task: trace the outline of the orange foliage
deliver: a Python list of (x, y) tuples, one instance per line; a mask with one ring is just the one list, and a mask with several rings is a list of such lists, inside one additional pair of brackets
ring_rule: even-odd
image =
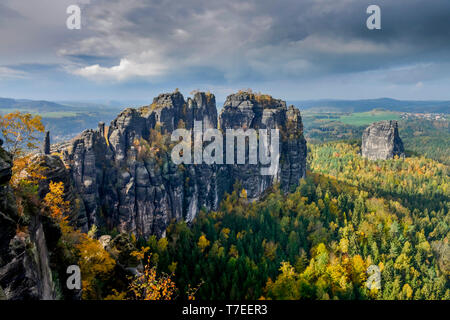
[(150, 258), (149, 256), (147, 265), (144, 268), (144, 273), (138, 276), (134, 279), (130, 285), (130, 290), (133, 294), (135, 299), (140, 300), (172, 300), (176, 292), (176, 287), (170, 275), (164, 273), (158, 277), (155, 265), (153, 268), (151, 265)]
[(65, 214), (69, 212), (70, 206), (70, 202), (64, 200), (64, 184), (61, 182), (56, 183), (51, 181), (49, 185), (49, 191), (46, 195), (43, 200), (44, 209), (49, 216), (55, 220), (59, 224), (63, 234), (74, 232), (73, 228), (69, 226), (68, 218)]

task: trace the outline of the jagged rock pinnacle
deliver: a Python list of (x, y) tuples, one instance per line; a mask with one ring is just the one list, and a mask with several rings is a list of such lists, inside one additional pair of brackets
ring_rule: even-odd
[(44, 143), (44, 154), (49, 155), (50, 153), (50, 133), (51, 132), (47, 131), (46, 132)]

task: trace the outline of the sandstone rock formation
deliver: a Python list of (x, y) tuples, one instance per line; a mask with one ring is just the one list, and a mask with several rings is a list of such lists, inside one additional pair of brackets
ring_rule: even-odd
[(69, 220), (71, 224), (83, 232), (88, 233), (87, 220), (85, 209), (81, 199), (74, 188), (71, 174), (69, 170), (58, 155), (53, 155), (38, 153), (31, 158), (31, 161), (36, 164), (41, 168), (41, 174), (46, 178), (39, 181), (38, 194), (42, 200), (49, 191), (49, 186), (50, 182), (56, 183), (61, 182), (64, 184), (65, 196), (65, 200), (70, 202), (71, 206)]
[(1, 147), (1, 142), (0, 145), (0, 185), (4, 185), (8, 183), (11, 177), (12, 173), (12, 159), (10, 155), (2, 148)]
[(398, 132), (398, 125), (397, 121), (381, 121), (372, 124), (364, 131), (362, 139), (362, 156), (367, 158), (370, 160), (385, 160), (394, 158), (395, 156), (404, 157), (404, 149), (403, 144)]
[(280, 182), (282, 189), (288, 191), (291, 186), (296, 186), (301, 178), (305, 177), (306, 173), (306, 142), (303, 136), (303, 126), (299, 110), (292, 106), (287, 109), (285, 101), (273, 99), (269, 96), (260, 95), (244, 92), (228, 96), (220, 115), (220, 128), (224, 129), (229, 128), (276, 129), (280, 129), (281, 141), (280, 154), (281, 156), (278, 167), (274, 176), (264, 176), (260, 174), (260, 165), (252, 165), (250, 164), (238, 165), (227, 166), (223, 169), (228, 170), (227, 176), (234, 178), (229, 181), (232, 183), (237, 179), (241, 181), (243, 188), (246, 189), (248, 198), (252, 200), (258, 199), (268, 187), (272, 186), (275, 182)]
[[(44, 232), (45, 218), (39, 215), (39, 210), (30, 209), (26, 216), (22, 213), (20, 217), (15, 205), (16, 201), (14, 196), (8, 183), (11, 176), (11, 169), (12, 165), (10, 155), (0, 147), (0, 262), (0, 299), (4, 298), (12, 300), (51, 299), (55, 299), (55, 291), (49, 264), (49, 255), (46, 238)], [(27, 228), (28, 232), (17, 232), (21, 228)]]
[[(81, 197), (86, 219), (77, 222), (85, 230), (95, 225), (146, 237), (153, 234), (163, 236), (170, 220), (181, 220), (192, 221), (200, 209), (215, 210), (226, 192), (231, 192), (234, 184), (238, 179), (246, 190), (250, 200), (258, 199), (270, 187), (278, 181), (285, 192), (296, 185), (306, 172), (306, 146), (300, 112), (293, 107), (287, 108), (285, 102), (268, 96), (242, 92), (228, 97), (218, 118), (214, 94), (197, 92), (192, 98), (185, 100), (182, 94), (177, 92), (157, 96), (151, 105), (135, 109), (124, 109), (108, 128), (101, 122), (98, 130), (86, 130), (70, 142), (53, 147), (53, 151), (61, 153), (63, 161), (69, 169), (76, 193)], [(169, 155), (159, 151), (165, 147), (158, 144), (158, 133), (169, 134), (175, 129), (182, 127), (192, 129), (195, 121), (201, 121), (204, 129), (219, 127), (223, 132), (228, 128), (280, 128), (281, 158), (274, 176), (261, 176), (258, 165), (208, 165), (204, 164), (176, 165), (172, 162)], [(84, 214), (78, 213), (82, 220)]]
[[(291, 106), (287, 108), (285, 102), (266, 96), (243, 92), (229, 96), (219, 117), (217, 112), (214, 94), (198, 92), (186, 100), (179, 92), (157, 96), (151, 105), (136, 109), (126, 109), (108, 126), (100, 122), (97, 130), (86, 130), (73, 140), (49, 148), (48, 135), (45, 144), (44, 153), (35, 154), (31, 161), (43, 169), (42, 174), (47, 178), (39, 182), (38, 195), (42, 198), (49, 191), (49, 182), (64, 182), (65, 198), (72, 204), (70, 222), (85, 233), (94, 225), (144, 237), (152, 235), (164, 236), (166, 227), (173, 220), (184, 220), (191, 222), (202, 208), (214, 210), (227, 192), (233, 191), (233, 186), (237, 181), (246, 189), (249, 200), (259, 199), (274, 183), (280, 183), (282, 189), (286, 192), (297, 185), (306, 172), (306, 142), (303, 136), (303, 127), (299, 110)], [(25, 216), (17, 212), (15, 197), (9, 185), (12, 173), (12, 158), (2, 147), (0, 142), (0, 299), (57, 299), (56, 287), (61, 288), (61, 284), (53, 282), (51, 268), (58, 274), (64, 274), (64, 269), (59, 270), (54, 253), (61, 231), (50, 219), (40, 214), (38, 207), (30, 209)], [(264, 176), (260, 174), (260, 165), (194, 164), (174, 165), (169, 155), (168, 137), (173, 130), (180, 127), (194, 128), (194, 121), (202, 121), (203, 129), (218, 128), (224, 132), (232, 128), (257, 129), (280, 129), (280, 157), (274, 176)], [(123, 245), (120, 237), (113, 239), (103, 237), (105, 247)], [(135, 264), (128, 261), (121, 261), (124, 271)], [(77, 298), (77, 293), (66, 293), (68, 297)], [(28, 232), (20, 232), (21, 227)]]

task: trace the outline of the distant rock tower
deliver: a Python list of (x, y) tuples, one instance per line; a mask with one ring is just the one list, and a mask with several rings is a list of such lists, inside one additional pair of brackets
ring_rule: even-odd
[(46, 131), (44, 143), (44, 154), (49, 155), (50, 153), (50, 132), (48, 131)]
[(99, 122), (98, 125), (98, 129), (101, 136), (104, 137), (105, 135), (105, 123), (103, 122)]
[(398, 133), (398, 121), (382, 121), (371, 124), (368, 128), (365, 129), (362, 139), (362, 156), (367, 158), (370, 160), (385, 160), (394, 158), (394, 156), (404, 157), (404, 148), (403, 143)]

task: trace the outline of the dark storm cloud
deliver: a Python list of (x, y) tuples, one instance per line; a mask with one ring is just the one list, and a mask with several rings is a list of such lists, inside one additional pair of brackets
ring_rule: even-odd
[[(88, 69), (78, 69), (79, 74), (89, 77), (117, 77), (120, 73), (122, 78), (135, 75), (154, 77), (171, 76), (198, 68), (215, 70), (213, 78), (217, 78), (217, 72), (223, 72), (223, 79), (242, 79), (250, 76), (263, 79), (309, 77), (335, 73), (347, 73), (374, 70), (418, 63), (450, 61), (450, 0), (421, 1), (417, 0), (377, 1), (345, 0), (340, 1), (322, 0), (277, 0), (229, 0), (139, 1), (135, 0), (121, 1), (102, 0), (86, 6), (87, 26), (92, 36), (64, 49), (64, 54), (73, 55), (99, 56), (124, 60), (113, 68), (100, 62)], [(382, 14), (382, 30), (368, 30), (365, 23), (367, 18), (366, 9), (370, 4), (379, 4)], [(202, 72), (204, 79), (209, 76)]]
[[(241, 81), (262, 81), (282, 79), (306, 79), (361, 72), (386, 70), (385, 81), (396, 83), (408, 83), (407, 70), (414, 70), (414, 79), (421, 81), (445, 76), (445, 72), (439, 72), (439, 64), (450, 64), (450, 1), (446, 0), (246, 0), (184, 0), (180, 1), (154, 0), (68, 0), (54, 1), (6, 0), (0, 7), (0, 21), (5, 21), (6, 17), (27, 17), (27, 23), (16, 23), (0, 31), (0, 35), (7, 45), (2, 50), (2, 65), (6, 66), (19, 63), (15, 57), (34, 57), (40, 52), (47, 64), (60, 63), (73, 73), (92, 79), (126, 80), (137, 77), (162, 81), (197, 79), (214, 82)], [(82, 5), (82, 31), (65, 30), (66, 6), (75, 3)], [(381, 6), (382, 30), (367, 30), (366, 25), (366, 9), (371, 3)], [(6, 55), (13, 63), (6, 63)]]

